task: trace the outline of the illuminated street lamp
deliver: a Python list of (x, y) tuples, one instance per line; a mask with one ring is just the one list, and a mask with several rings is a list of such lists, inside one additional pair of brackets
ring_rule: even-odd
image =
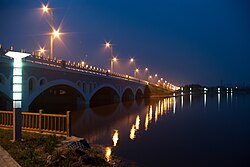
[(149, 74), (149, 70), (147, 66), (144, 71), (145, 73), (145, 77), (144, 75), (145, 79), (147, 79)]
[(45, 54), (46, 51), (44, 47), (42, 48), (41, 46), (40, 49), (38, 50), (38, 54), (39, 58), (40, 56)]
[(152, 75), (149, 75), (148, 79), (149, 83), (152, 79)]
[(112, 69), (113, 67), (112, 71), (114, 72), (114, 62), (117, 62), (118, 61), (117, 57), (113, 57), (112, 60)]
[(105, 45), (105, 47), (110, 49), (110, 57), (111, 55), (110, 62), (110, 71), (112, 74), (113, 70), (113, 51), (112, 44), (110, 42), (106, 42)]
[(22, 106), (23, 88), (24, 86), (22, 82), (23, 82), (23, 68), (22, 70), (23, 64), (23, 58), (24, 58), (30, 55), (29, 53), (25, 53), (10, 51), (8, 51), (5, 55), (14, 59), (12, 73), (12, 88), (13, 108), (13, 141), (21, 141), (22, 137), (21, 131), (22, 123), (22, 114), (21, 116)]
[(133, 64), (132, 70), (133, 68), (132, 73), (134, 72), (134, 77), (135, 75), (136, 66), (135, 59), (134, 58), (130, 58), (129, 61), (130, 64)]
[(48, 7), (48, 3), (47, 5), (42, 4), (42, 7), (43, 13), (47, 13), (49, 15), (50, 19), (49, 26), (50, 24), (50, 52), (49, 59), (52, 60), (53, 58), (53, 35), (55, 39), (57, 33), (58, 36), (59, 35), (59, 31), (56, 31), (56, 33), (53, 27), (53, 13), (52, 9)]
[(134, 76), (136, 79), (136, 73), (139, 73), (139, 69), (137, 67), (134, 71)]

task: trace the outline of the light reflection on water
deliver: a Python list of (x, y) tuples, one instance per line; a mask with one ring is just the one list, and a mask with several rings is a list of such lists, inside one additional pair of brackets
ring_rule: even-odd
[[(117, 154), (133, 160), (147, 165), (151, 162), (146, 161), (151, 158), (153, 162), (155, 162), (162, 157), (157, 153), (163, 151), (168, 154), (167, 150), (177, 151), (175, 155), (181, 148), (182, 152), (181, 146), (189, 150), (189, 146), (179, 143), (179, 139), (185, 142), (194, 140), (193, 145), (195, 142), (202, 143), (202, 141), (196, 141), (200, 138), (199, 134), (203, 132), (196, 129), (202, 127), (206, 122), (208, 125), (204, 125), (205, 129), (209, 127), (209, 123), (204, 117), (210, 115), (212, 111), (220, 111), (221, 115), (225, 109), (228, 113), (231, 109), (229, 105), (233, 105), (234, 100), (232, 92), (230, 95), (231, 101), (228, 105), (228, 94), (219, 94), (212, 96), (205, 94), (201, 95), (198, 97), (193, 94), (186, 96), (168, 98), (155, 100), (136, 102), (107, 106), (96, 109), (88, 109), (82, 112), (76, 112), (72, 113), (72, 117), (73, 121), (72, 130), (73, 135), (86, 138), (91, 143), (104, 144), (107, 148), (107, 157), (111, 157), (111, 152), (116, 152)], [(219, 125), (217, 113), (212, 121), (212, 129), (203, 135), (208, 141), (206, 141), (205, 146), (199, 146), (205, 149), (213, 146), (206, 146), (206, 143), (212, 142), (208, 138), (214, 136), (207, 136), (208, 132), (218, 134), (213, 131), (223, 128), (219, 126)], [(188, 118), (192, 116), (192, 114), (196, 114), (198, 121), (202, 122), (200, 125), (191, 119), (190, 122), (183, 122), (178, 126), (183, 125), (179, 129), (174, 126), (176, 121), (177, 123), (179, 118)], [(154, 150), (154, 147), (159, 148), (153, 157), (145, 158), (149, 153), (145, 149)], [(187, 134), (189, 140), (185, 140), (186, 134), (183, 132), (190, 129), (194, 129), (194, 132), (190, 131), (191, 135)], [(205, 111), (209, 115), (203, 115), (198, 111)], [(159, 127), (161, 124), (168, 126)], [(175, 120), (171, 117), (175, 114)], [(215, 124), (219, 127), (214, 128)], [(177, 148), (173, 147), (177, 145), (179, 146)], [(193, 135), (197, 137), (192, 138)], [(226, 140), (222, 138), (221, 141)], [(168, 149), (165, 148), (167, 144)], [(183, 137), (179, 136), (180, 133)], [(191, 126), (193, 123), (195, 126)], [(170, 129), (176, 129), (174, 131)], [(159, 147), (158, 144), (162, 144)]]
[(115, 129), (114, 134), (112, 138), (113, 142), (113, 146), (115, 147), (116, 146), (119, 139), (118, 134), (118, 130), (116, 130)]

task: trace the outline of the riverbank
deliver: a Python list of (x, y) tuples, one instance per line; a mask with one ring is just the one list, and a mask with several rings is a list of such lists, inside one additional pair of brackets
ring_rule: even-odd
[[(77, 138), (69, 138), (61, 137), (53, 135), (46, 135), (33, 133), (23, 132), (23, 142), (11, 142), (12, 136), (12, 131), (0, 129), (0, 144), (15, 160), (19, 164), (23, 167), (30, 166), (127, 166), (122, 161), (116, 158), (111, 156), (111, 152), (105, 147), (100, 145), (92, 145), (89, 147), (85, 140), (80, 140)], [(83, 143), (83, 145), (80, 144)]]

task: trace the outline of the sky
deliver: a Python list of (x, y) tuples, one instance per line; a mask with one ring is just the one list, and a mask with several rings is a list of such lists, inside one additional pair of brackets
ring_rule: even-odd
[[(195, 84), (208, 85), (206, 86), (219, 85), (250, 84), (250, 2), (247, 0), (59, 0), (50, 0), (49, 7), (53, 8), (53, 24), (55, 28), (61, 27), (62, 34), (61, 39), (54, 39), (54, 56), (60, 59), (75, 61), (79, 61), (83, 60), (92, 65), (104, 68), (109, 68), (110, 51), (104, 46), (105, 41), (111, 41), (113, 49), (113, 54), (118, 57), (119, 61), (114, 65), (114, 71), (131, 75), (135, 66), (140, 68), (140, 76), (146, 75), (142, 70), (148, 66), (150, 74), (155, 74), (176, 85)], [(6, 48), (13, 46), (15, 50), (25, 49), (30, 52), (39, 50), (39, 46), (44, 46), (49, 50), (49, 16), (45, 14), (39, 9), (42, 3), (47, 4), (48, 1), (28, 0), (1, 0), (0, 11), (0, 44)], [(136, 64), (132, 65), (128, 63), (130, 57), (135, 58)]]

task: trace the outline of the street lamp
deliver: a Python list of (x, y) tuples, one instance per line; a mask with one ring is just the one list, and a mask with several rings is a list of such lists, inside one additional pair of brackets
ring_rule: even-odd
[(149, 75), (148, 80), (150, 82), (152, 78), (152, 75)]
[(105, 45), (105, 47), (110, 49), (110, 57), (111, 55), (110, 62), (110, 71), (112, 74), (113, 70), (113, 51), (112, 44), (110, 42), (106, 42)]
[(42, 54), (45, 54), (45, 50), (46, 51), (44, 47), (42, 48), (41, 46), (39, 50), (38, 49), (38, 54), (39, 58)]
[(113, 57), (112, 60), (112, 69), (113, 67), (112, 71), (114, 72), (114, 62), (117, 62), (118, 58), (117, 60), (117, 57)]
[(134, 76), (136, 79), (136, 73), (139, 73), (139, 69), (137, 67), (134, 72)]
[(131, 68), (133, 69), (132, 72), (132, 76), (134, 71), (134, 75), (135, 77), (135, 72), (136, 68), (135, 59), (134, 58), (130, 58), (129, 61), (129, 63), (135, 65)]
[(50, 17), (50, 23), (49, 21), (50, 29), (50, 52), (49, 59), (52, 60), (53, 58), (53, 34), (54, 36), (55, 37), (54, 33), (55, 34), (56, 34), (54, 29), (53, 28), (53, 13), (52, 9), (48, 7), (48, 3), (47, 5), (42, 4), (42, 7), (43, 13), (47, 13)]
[(149, 74), (149, 70), (147, 66), (144, 71), (145, 73), (145, 79), (147, 79)]

